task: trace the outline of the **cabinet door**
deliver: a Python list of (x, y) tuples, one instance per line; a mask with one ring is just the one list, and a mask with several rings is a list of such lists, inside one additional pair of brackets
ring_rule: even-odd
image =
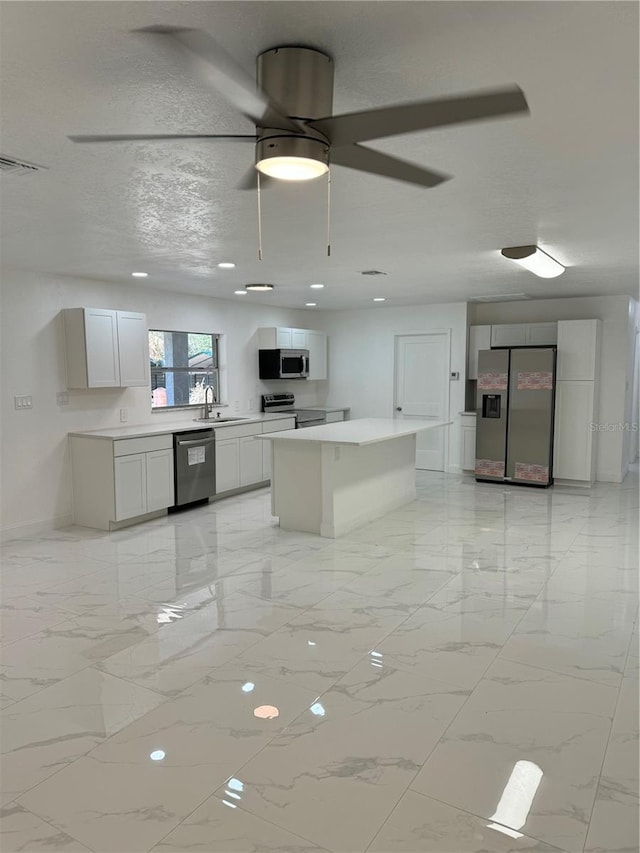
[(292, 329), (288, 328), (278, 328), (276, 331), (276, 341), (277, 345), (276, 348), (292, 348)]
[(491, 348), (491, 325), (469, 326), (468, 362), (467, 377), (468, 380), (477, 380), (478, 358), (478, 351)]
[(313, 380), (323, 380), (327, 378), (327, 337), (324, 333), (311, 330), (307, 332), (307, 347), (309, 350), (309, 374), (308, 379)]
[(166, 508), (175, 504), (174, 487), (173, 449), (146, 452), (146, 478), (147, 512)]
[(597, 368), (596, 362), (597, 350), (598, 320), (573, 320), (571, 321), (558, 321), (558, 327), (557, 376), (558, 380), (595, 380)]
[(216, 460), (216, 494), (238, 488), (240, 484), (239, 475), (239, 439), (235, 438), (221, 441), (216, 440), (215, 448)]
[(502, 324), (500, 325), (492, 325), (491, 330), (491, 347), (525, 346), (527, 342), (526, 335), (526, 324)]
[(118, 348), (120, 371), (120, 385), (124, 387), (149, 385), (149, 341), (146, 315), (138, 313), (117, 311)]
[(594, 383), (590, 381), (558, 381), (556, 385), (554, 456), (554, 478), (588, 481), (592, 481), (594, 443), (591, 425), (594, 419)]
[(273, 442), (266, 440), (261, 440), (262, 448), (262, 480), (270, 480), (272, 467), (271, 463), (272, 457), (272, 446)]
[(533, 346), (550, 345), (556, 345), (557, 341), (557, 322), (550, 322), (548, 323), (537, 323), (527, 325), (526, 332), (526, 343)]
[(146, 476), (146, 453), (127, 455), (114, 458), (115, 502), (115, 520), (118, 521), (147, 513)]
[(461, 469), (467, 471), (475, 471), (475, 445), (476, 431), (475, 426), (469, 426), (463, 425), (461, 429), (462, 448)]
[(87, 387), (119, 387), (120, 381), (118, 351), (117, 320), (115, 311), (102, 309), (84, 309), (85, 335), (87, 367)]
[(306, 349), (308, 346), (308, 334), (307, 330), (301, 329), (291, 329), (291, 346), (295, 349)]
[(239, 457), (240, 461), (239, 465), (240, 471), (240, 485), (244, 486), (263, 481), (263, 455), (262, 440), (256, 436), (248, 436), (239, 439), (240, 451)]

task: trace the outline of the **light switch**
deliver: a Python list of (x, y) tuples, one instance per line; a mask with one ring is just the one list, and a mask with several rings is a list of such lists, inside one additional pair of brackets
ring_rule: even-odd
[(58, 392), (56, 395), (56, 403), (60, 406), (69, 404), (68, 392)]
[(32, 409), (33, 405), (32, 396), (14, 396), (14, 405), (16, 410)]

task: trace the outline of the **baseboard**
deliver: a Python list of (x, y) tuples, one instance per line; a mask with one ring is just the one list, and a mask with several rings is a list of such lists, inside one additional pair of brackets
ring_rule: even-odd
[(73, 524), (73, 519), (71, 514), (60, 516), (53, 519), (42, 521), (25, 523), (17, 525), (11, 525), (0, 530), (0, 542), (7, 542), (19, 539), (25, 539), (34, 538), (44, 533), (48, 533), (54, 530), (70, 526)]

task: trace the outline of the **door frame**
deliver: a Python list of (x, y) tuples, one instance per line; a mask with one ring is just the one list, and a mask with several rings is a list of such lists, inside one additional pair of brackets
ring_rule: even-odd
[[(453, 420), (450, 416), (450, 379), (451, 357), (451, 328), (437, 328), (435, 329), (408, 330), (394, 331), (394, 360), (393, 417), (397, 418), (398, 392), (398, 360), (399, 338), (409, 336), (431, 336), (436, 335), (445, 336), (446, 344), (445, 394), (445, 420)], [(450, 439), (450, 429), (446, 429), (444, 436), (443, 459), (443, 473), (449, 473)]]

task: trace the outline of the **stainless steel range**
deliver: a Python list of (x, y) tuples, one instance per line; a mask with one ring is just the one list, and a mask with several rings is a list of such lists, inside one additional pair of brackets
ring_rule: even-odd
[(262, 395), (262, 411), (266, 413), (286, 413), (296, 417), (296, 428), (301, 428), (321, 425), (326, 422), (326, 412), (309, 409), (295, 409), (295, 397), (293, 393), (287, 392), (282, 393)]

